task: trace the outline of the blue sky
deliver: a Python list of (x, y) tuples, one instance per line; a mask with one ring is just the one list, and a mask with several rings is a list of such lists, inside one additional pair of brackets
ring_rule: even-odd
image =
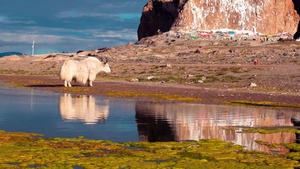
[(27, 54), (31, 54), (32, 41), (35, 41), (35, 54), (40, 54), (58, 52), (76, 52), (79, 50), (89, 50), (107, 47), (124, 45), (129, 42), (137, 42), (137, 31), (142, 11), (148, 0), (113, 0), (109, 1), (103, 0), (0, 0), (0, 53), (14, 51)]

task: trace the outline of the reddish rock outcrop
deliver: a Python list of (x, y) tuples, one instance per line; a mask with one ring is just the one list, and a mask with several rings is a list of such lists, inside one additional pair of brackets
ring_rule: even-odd
[(277, 1), (269, 0), (152, 0), (145, 5), (138, 31), (138, 35), (139, 39), (156, 34), (159, 30), (163, 32), (169, 31), (171, 27), (179, 27), (188, 29), (205, 30), (217, 30), (224, 29), (248, 31), (266, 34), (272, 34), (284, 32), (288, 32), (292, 34), (296, 33), (298, 29), (298, 24), (300, 19), (294, 6), (293, 0), (275, 0)]
[[(300, 1), (298, 0), (293, 0), (295, 8), (295, 10), (296, 10), (299, 15), (300, 13)], [(298, 30), (294, 36), (295, 40), (296, 39), (300, 37), (300, 21), (298, 25)]]

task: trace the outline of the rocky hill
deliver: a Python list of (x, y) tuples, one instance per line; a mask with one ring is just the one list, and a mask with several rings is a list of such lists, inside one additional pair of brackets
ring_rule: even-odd
[(14, 55), (22, 55), (22, 53), (18, 52), (2, 52), (4, 53), (0, 53), (0, 57)]
[[(145, 5), (138, 31), (138, 35), (139, 39), (157, 34), (158, 31), (164, 32), (168, 31), (173, 27), (179, 27), (187, 29), (204, 30), (218, 30), (225, 29), (247, 31), (256, 33), (271, 34), (286, 32), (293, 34), (297, 32), (299, 20), (300, 20), (299, 16), (295, 8), (293, 0), (279, 0), (275, 1), (265, 0), (221, 0), (217, 1), (213, 0), (201, 0), (197, 1), (193, 0), (151, 0)], [(296, 9), (298, 9), (299, 3), (296, 4)]]

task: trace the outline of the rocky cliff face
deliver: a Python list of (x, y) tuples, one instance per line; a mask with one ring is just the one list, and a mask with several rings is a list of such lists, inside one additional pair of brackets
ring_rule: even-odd
[[(295, 8), (295, 10), (296, 10), (299, 15), (300, 13), (300, 1), (298, 0), (293, 0)], [(295, 40), (296, 39), (300, 37), (300, 23), (299, 21), (298, 28), (298, 29), (295, 35), (294, 36)]]
[(179, 1), (175, 2), (177, 0), (150, 0), (144, 7), (140, 23), (138, 30), (138, 39), (140, 40), (141, 38), (150, 36), (155, 35), (158, 31), (159, 30), (163, 32), (169, 31), (174, 22), (178, 15), (178, 11)]
[(219, 30), (224, 29), (248, 31), (266, 34), (272, 34), (284, 32), (288, 32), (294, 35), (297, 31), (298, 25), (300, 19), (294, 6), (293, 0), (213, 0), (150, 0), (144, 8), (138, 32), (139, 39), (153, 35), (160, 29), (161, 32), (169, 31), (171, 27), (179, 27), (188, 29), (205, 30)]

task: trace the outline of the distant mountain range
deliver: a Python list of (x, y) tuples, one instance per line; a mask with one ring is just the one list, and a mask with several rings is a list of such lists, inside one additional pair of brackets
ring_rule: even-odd
[(22, 53), (18, 52), (3, 52), (5, 53), (0, 53), (0, 57), (14, 55), (22, 55)]

